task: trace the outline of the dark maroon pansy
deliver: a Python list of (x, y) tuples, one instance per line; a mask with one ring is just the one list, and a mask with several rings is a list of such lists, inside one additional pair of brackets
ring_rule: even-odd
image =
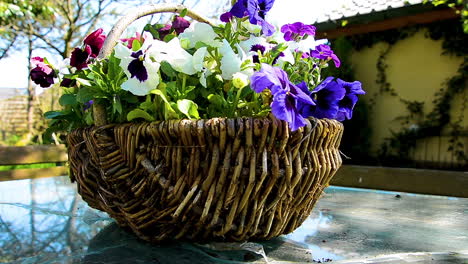
[(60, 84), (61, 87), (74, 87), (76, 84), (76, 80), (74, 80), (67, 78), (63, 78)]
[(79, 70), (86, 68), (87, 68), (89, 62), (89, 58), (91, 57), (92, 50), (90, 46), (88, 45), (84, 45), (86, 46), (82, 49), (78, 48), (75, 48), (72, 52), (70, 60), (70, 65), (77, 68)]
[(89, 45), (92, 51), (90, 55), (90, 56), (94, 58), (97, 57), (103, 45), (106, 38), (106, 35), (102, 34), (103, 30), (102, 28), (101, 28), (97, 30), (88, 35), (83, 41), (85, 45)]
[(40, 57), (34, 57), (31, 59), (31, 63), (33, 66), (32, 70), (30, 72), (30, 77), (33, 82), (39, 85), (43, 88), (47, 88), (54, 84), (54, 79), (56, 75), (55, 71), (48, 65), (44, 63), (44, 59)]

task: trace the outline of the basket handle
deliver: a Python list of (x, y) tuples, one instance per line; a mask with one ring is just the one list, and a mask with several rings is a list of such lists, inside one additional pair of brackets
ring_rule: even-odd
[(114, 46), (116, 45), (121, 35), (126, 28), (133, 22), (142, 17), (153, 14), (170, 12), (171, 13), (178, 13), (180, 14), (183, 10), (187, 10), (187, 16), (191, 18), (200, 22), (207, 23), (213, 26), (213, 23), (208, 19), (194, 12), (187, 8), (183, 5), (165, 4), (152, 4), (143, 6), (134, 11), (127, 14), (119, 19), (118, 21), (113, 27), (109, 33), (104, 43), (98, 56), (99, 59), (102, 59), (110, 55)]

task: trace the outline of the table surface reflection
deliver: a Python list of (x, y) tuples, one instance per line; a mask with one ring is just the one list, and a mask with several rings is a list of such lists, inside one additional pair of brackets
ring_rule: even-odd
[(0, 263), (278, 263), (468, 263), (468, 199), (378, 191), (374, 190), (333, 187), (327, 188), (308, 219), (293, 233), (268, 241), (242, 243), (215, 243), (204, 245), (194, 243), (172, 242), (161, 245), (150, 245), (119, 228), (106, 214), (90, 208), (79, 196), (67, 177), (55, 177), (30, 180), (0, 182)]

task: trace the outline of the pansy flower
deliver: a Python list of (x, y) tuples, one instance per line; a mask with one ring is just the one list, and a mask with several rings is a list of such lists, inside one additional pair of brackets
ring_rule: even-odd
[(164, 40), (165, 37), (171, 33), (172, 27), (170, 24), (167, 24), (161, 28), (160, 27), (157, 31), (159, 35), (159, 40)]
[(181, 34), (183, 32), (190, 26), (190, 22), (185, 19), (184, 18), (179, 16), (175, 16), (172, 22), (172, 29), (174, 29), (177, 34)]
[(43, 88), (47, 88), (54, 84), (54, 78), (56, 77), (56, 73), (55, 72), (48, 64), (44, 63), (44, 59), (40, 57), (33, 57), (31, 60), (31, 65), (32, 63), (33, 67), (30, 73), (31, 80), (35, 83), (39, 85)]
[(299, 41), (299, 37), (303, 37), (305, 35), (315, 36), (316, 27), (315, 29), (315, 27), (311, 25), (307, 25), (300, 22), (290, 24), (286, 24), (281, 27), (281, 32), (284, 33), (284, 39), (287, 41)]
[(102, 28), (101, 28), (97, 30), (88, 35), (84, 40), (83, 43), (91, 48), (91, 52), (90, 56), (94, 58), (96, 58), (98, 55), (103, 45), (106, 38), (106, 35), (102, 34), (103, 30)]
[(76, 67), (79, 70), (86, 68), (90, 62), (90, 58), (96, 58), (100, 51), (106, 38), (106, 37), (103, 33), (102, 35), (103, 29), (98, 29), (86, 37), (83, 42), (84, 43), (82, 48), (76, 48), (72, 51), (70, 61), (70, 66)]
[(313, 57), (324, 60), (333, 60), (335, 65), (335, 67), (339, 68), (341, 63), (338, 57), (334, 54), (333, 50), (331, 50), (330, 46), (329, 46), (325, 44), (322, 44), (315, 47), (315, 50), (311, 50), (310, 55)]
[(149, 94), (150, 90), (156, 89), (159, 83), (159, 70), (160, 64), (157, 62), (152, 60), (150, 54), (148, 54), (148, 50), (151, 46), (152, 43), (151, 38), (145, 38), (146, 40), (139, 51), (133, 51), (120, 43), (115, 46), (115, 56), (121, 60), (120, 66), (124, 71), (128, 78), (122, 85), (122, 89), (130, 92), (135, 95), (141, 96)]
[(227, 22), (227, 18), (232, 18), (233, 15), (239, 18), (242, 18), (249, 15), (249, 20), (252, 24), (256, 25), (260, 25), (264, 34), (268, 36), (272, 35), (275, 31), (274, 26), (267, 22), (265, 20), (266, 13), (271, 9), (275, 0), (238, 0), (233, 6), (230, 11), (222, 15), (223, 22)]
[(153, 57), (157, 62), (165, 61), (169, 63), (174, 70), (184, 73), (188, 75), (192, 75), (201, 71), (202, 71), (204, 58), (207, 54), (207, 48), (203, 47), (196, 50), (194, 54), (192, 55), (182, 48), (180, 42), (178, 38), (174, 38), (167, 43), (156, 40), (153, 42), (152, 47), (148, 51)]
[[(236, 47), (238, 54), (236, 53), (226, 39), (223, 39), (223, 43), (219, 50), (219, 51), (222, 56), (220, 70), (221, 68), (221, 77), (225, 80), (231, 80), (234, 74), (238, 72), (241, 72), (249, 76), (253, 75), (253, 68), (252, 70), (253, 65), (251, 60), (243, 50), (238, 43)], [(241, 67), (246, 61), (250, 65), (246, 69), (242, 70)]]
[(212, 47), (220, 47), (221, 45), (220, 41), (216, 39), (218, 35), (214, 32), (213, 28), (209, 24), (198, 22), (193, 22), (184, 32), (180, 34), (178, 38), (179, 38), (182, 44), (183, 48), (189, 49), (194, 48), (197, 43), (200, 42)]
[(290, 82), (286, 72), (277, 67), (273, 67), (267, 64), (262, 64), (262, 68), (251, 76), (251, 86), (254, 91), (258, 93), (262, 92), (265, 89), (269, 89), (273, 96), (273, 101), (271, 104), (271, 110), (275, 117), (281, 120), (287, 121), (292, 131), (294, 131), (301, 127), (305, 126), (306, 124), (304, 117), (300, 112), (300, 108), (306, 105), (313, 106), (315, 104), (311, 97), (307, 94), (299, 87)]
[(91, 57), (92, 51), (91, 47), (88, 45), (86, 45), (82, 48), (76, 48), (72, 51), (70, 59), (70, 66), (76, 67), (79, 70), (83, 69), (88, 67), (89, 61)]

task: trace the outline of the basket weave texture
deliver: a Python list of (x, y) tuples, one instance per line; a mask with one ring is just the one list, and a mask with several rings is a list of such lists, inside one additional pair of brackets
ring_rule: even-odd
[(342, 162), (338, 149), (343, 130), (342, 124), (334, 120), (310, 118), (304, 128), (291, 133), (286, 122), (270, 117), (257, 119), (253, 118), (194, 120), (175, 120), (147, 123), (109, 125), (75, 130), (68, 135), (69, 155), (72, 181), (76, 181), (80, 195), (90, 206), (108, 213), (121, 226), (129, 228), (140, 238), (152, 242), (174, 239), (197, 241), (244, 241), (252, 239), (266, 239), (292, 232), (308, 217), (314, 205)]

